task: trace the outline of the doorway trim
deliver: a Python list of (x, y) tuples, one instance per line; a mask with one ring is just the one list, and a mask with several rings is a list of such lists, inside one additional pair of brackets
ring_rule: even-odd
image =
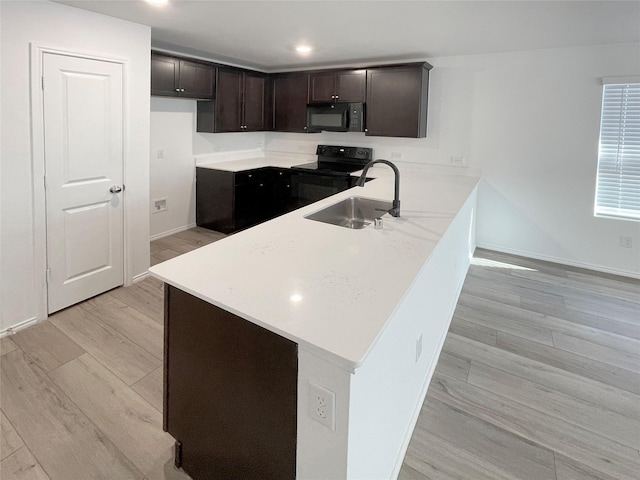
[[(32, 156), (31, 160), (32, 174), (33, 243), (35, 291), (39, 293), (36, 300), (36, 314), (35, 323), (45, 320), (48, 316), (47, 257), (47, 212), (46, 207), (44, 137), (44, 99), (42, 85), (44, 54), (55, 54), (121, 64), (123, 73), (123, 130), (122, 135), (123, 185), (127, 184), (128, 148), (130, 142), (128, 85), (129, 81), (129, 62), (126, 58), (108, 57), (88, 52), (74, 51), (31, 42), (30, 49), (31, 135)], [(131, 274), (132, 268), (129, 242), (130, 242), (127, 195), (125, 190), (122, 197), (123, 207), (123, 273), (124, 287), (132, 284)]]

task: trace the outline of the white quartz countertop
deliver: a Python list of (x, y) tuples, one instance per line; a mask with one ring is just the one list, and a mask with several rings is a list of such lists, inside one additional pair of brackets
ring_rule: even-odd
[[(477, 186), (480, 177), (465, 169), (424, 167), (419, 169), (400, 168), (401, 217), (384, 216), (384, 228), (378, 231), (371, 226), (358, 231), (306, 219), (305, 216), (352, 195), (385, 200), (393, 199), (393, 173), (387, 166), (375, 166), (369, 170), (368, 177), (378, 177), (362, 187), (356, 187), (152, 267), (150, 273), (165, 282), (293, 341), (308, 350), (348, 370), (354, 370), (361, 365), (455, 216)], [(285, 165), (262, 158), (222, 163), (235, 163), (232, 171), (269, 166)]]

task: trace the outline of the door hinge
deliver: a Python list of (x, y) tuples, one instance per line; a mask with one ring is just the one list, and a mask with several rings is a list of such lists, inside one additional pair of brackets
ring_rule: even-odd
[(45, 87), (44, 79), (44, 76), (42, 76), (41, 79), (41, 87), (43, 91)]
[(51, 272), (50, 268), (47, 268), (46, 271), (46, 282), (47, 284), (50, 283), (51, 277)]

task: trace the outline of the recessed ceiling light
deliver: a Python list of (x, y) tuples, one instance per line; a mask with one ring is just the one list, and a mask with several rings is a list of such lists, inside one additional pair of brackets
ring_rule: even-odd
[(168, 2), (168, 0), (145, 0), (147, 3), (158, 6), (162, 6), (167, 4)]
[(310, 46), (306, 45), (298, 45), (300, 46), (296, 46), (296, 51), (301, 54), (307, 54), (311, 52), (312, 50), (312, 48)]

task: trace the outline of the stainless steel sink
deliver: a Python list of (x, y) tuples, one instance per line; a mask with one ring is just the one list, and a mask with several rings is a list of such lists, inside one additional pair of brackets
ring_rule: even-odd
[(392, 208), (392, 202), (353, 196), (313, 213), (305, 216), (305, 218), (352, 229), (362, 229), (369, 225), (377, 218), (382, 216)]

